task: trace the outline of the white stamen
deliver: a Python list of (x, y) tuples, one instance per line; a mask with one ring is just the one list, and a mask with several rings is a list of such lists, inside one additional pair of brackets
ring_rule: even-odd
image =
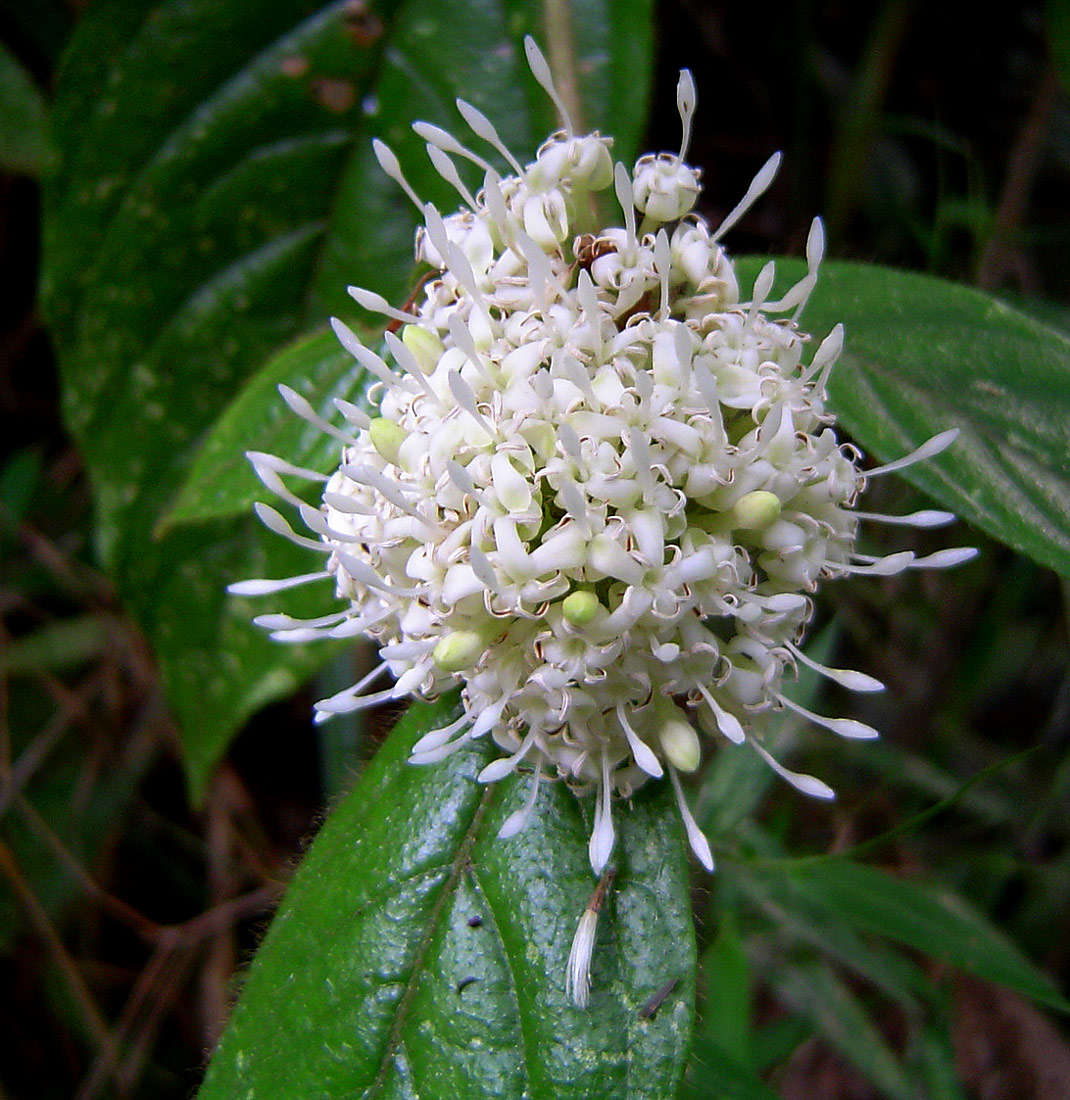
[(781, 152), (776, 152), (767, 161), (755, 176), (743, 198), (722, 222), (716, 232), (712, 235), (711, 240), (716, 242), (734, 226), (753, 204), (769, 187), (776, 175), (781, 161)]
[(355, 696), (352, 688), (328, 698), (314, 703), (317, 713), (332, 715), (350, 713), (368, 708), (390, 700), (394, 697), (394, 687), (363, 696)]
[(415, 380), (427, 396), (433, 400), (436, 404), (440, 404), (438, 396), (433, 390), (415, 356), (404, 343), (393, 333), (388, 331), (384, 333), (384, 341), (398, 366), (410, 377)]
[(535, 742), (535, 732), (527, 734), (520, 747), (512, 756), (498, 758), (484, 767), (477, 776), (477, 780), (482, 783), (487, 784), (498, 781), (513, 773)]
[(811, 797), (827, 800), (834, 800), (836, 796), (834, 790), (821, 780), (808, 774), (795, 772), (786, 768), (773, 758), (771, 754), (758, 742), (752, 739), (749, 743), (775, 773), (801, 792)]
[(422, 121), (418, 121), (412, 124), (413, 131), (433, 147), (437, 147), (443, 152), (461, 156), (478, 166), (485, 172), (491, 167), (484, 159), (468, 149), (446, 131), (439, 127)]
[(663, 227), (658, 232), (655, 239), (654, 258), (655, 266), (660, 279), (661, 291), (659, 314), (662, 318), (667, 318), (669, 314), (670, 280), (671, 263), (670, 246), (667, 233)]
[(712, 872), (715, 865), (708, 841), (696, 823), (687, 805), (676, 769), (668, 764), (668, 770), (680, 814), (684, 824), (689, 843), (693, 851), (706, 870)]
[(574, 133), (572, 121), (562, 99), (555, 88), (550, 68), (544, 56), (531, 36), (527, 35), (524, 40), (525, 51), (529, 67), (534, 77), (552, 101), (557, 109), (567, 134), (570, 138)]
[(716, 701), (711, 693), (702, 683), (695, 685), (713, 712), (719, 730), (728, 740), (735, 744), (741, 744), (747, 739), (741, 724), (737, 718), (725, 709)]
[(343, 514), (369, 516), (376, 514), (376, 510), (373, 506), (348, 495), (330, 491), (324, 493), (323, 502)]
[(594, 825), (589, 843), (589, 854), (590, 862), (595, 874), (601, 875), (607, 863), (615, 841), (615, 830), (612, 822), (611, 799), (612, 788), (608, 754), (604, 749), (601, 753), (601, 780), (598, 791)]
[(807, 383), (820, 372), (821, 378), (814, 388), (819, 395), (824, 393), (831, 370), (843, 350), (845, 334), (842, 323), (837, 323), (816, 350), (810, 364), (799, 378), (803, 383)]
[(475, 199), (461, 178), (455, 165), (449, 155), (436, 146), (429, 143), (426, 147), (429, 158), (437, 172), (445, 180), (452, 185), (471, 210), (478, 210), (478, 205)]
[(447, 382), (450, 390), (462, 409), (469, 414), (492, 440), (495, 434), (493, 428), (479, 411), (474, 393), (469, 385), (462, 377), (459, 370), (455, 370), (448, 373)]
[(467, 124), (474, 133), (493, 147), (506, 160), (517, 176), (523, 176), (523, 168), (501, 139), (496, 129), (486, 115), (473, 105), (461, 99), (456, 99), (456, 106)]
[(449, 740), (452, 736), (471, 722), (471, 717), (466, 713), (447, 725), (428, 732), (417, 741), (410, 750), (411, 754), (416, 754), (436, 749)]
[(647, 774), (657, 778), (663, 776), (663, 769), (656, 756), (647, 744), (641, 740), (628, 720), (624, 705), (619, 703), (615, 710), (636, 763)]
[(536, 766), (530, 790), (521, 809), (508, 816), (497, 834), (499, 839), (506, 839), (519, 833), (528, 823), (532, 815), (536, 803), (542, 772), (543, 765), (541, 759)]
[(933, 528), (950, 524), (956, 520), (956, 516), (950, 512), (935, 510), (922, 510), (906, 515), (895, 515), (857, 511), (851, 512), (856, 518), (891, 525), (907, 526), (919, 528)]
[(637, 246), (636, 222), (633, 187), (630, 174), (625, 166), (618, 161), (614, 167), (614, 182), (616, 195), (624, 216), (627, 238), (627, 247), (629, 251), (634, 251)]
[(429, 530), (435, 531), (435, 524), (426, 517), (405, 497), (403, 486), (398, 482), (384, 476), (380, 471), (368, 466), (345, 463), (340, 468), (345, 475), (362, 484), (374, 489), (382, 496), (400, 510), (425, 524)]
[(330, 322), (332, 328), (343, 347), (367, 370), (378, 378), (389, 388), (410, 388), (403, 385), (402, 380), (394, 374), (381, 358), (363, 345), (350, 328), (337, 318), (331, 317)]
[(405, 323), (420, 323), (420, 318), (413, 314), (393, 307), (382, 295), (358, 286), (352, 285), (346, 288), (348, 293), (360, 306), (366, 309)]
[(776, 694), (775, 698), (788, 708), (799, 714), (815, 724), (827, 729), (847, 739), (868, 740), (879, 738), (879, 733), (874, 728), (854, 719), (837, 719), (819, 715), (795, 702), (783, 694)]
[(370, 426), (371, 418), (364, 410), (357, 405), (343, 399), (335, 397), (332, 402), (347, 421), (358, 428), (366, 429)]
[(683, 161), (687, 154), (690, 144), (693, 118), (697, 102), (697, 96), (695, 83), (690, 70), (684, 69), (680, 73), (677, 88), (677, 103), (682, 125), (682, 135), (680, 148), (676, 161)]
[(373, 152), (381, 168), (385, 174), (396, 182), (418, 209), (422, 209), (423, 205), (420, 199), (410, 185), (403, 174), (397, 157), (389, 147), (376, 137), (372, 142)]
[(800, 661), (820, 674), (852, 691), (865, 693), (881, 691), (886, 687), (881, 681), (859, 671), (828, 667), (814, 660), (789, 640), (785, 640), (785, 647)]
[(323, 542), (298, 535), (280, 513), (268, 505), (257, 501), (254, 505), (254, 511), (263, 524), (275, 533), (280, 535), (296, 545), (322, 553), (328, 554), (332, 553), (332, 547), (325, 545)]
[(869, 478), (902, 469), (934, 457), (949, 447), (956, 439), (961, 432), (957, 427), (937, 434), (924, 443), (914, 451), (903, 457), (890, 463), (868, 470), (863, 471), (865, 478)]
[(326, 571), (319, 571), (280, 579), (253, 579), (233, 583), (227, 586), (227, 593), (242, 597), (252, 597), (274, 593), (298, 587), (318, 580), (329, 579), (332, 575)]
[(859, 564), (838, 562), (829, 567), (836, 571), (855, 575), (872, 576), (892, 576), (902, 572), (910, 567), (915, 558), (914, 551), (903, 551), (880, 558), (874, 558), (864, 555), (853, 555), (857, 558), (865, 562), (870, 558), (866, 564)]
[(918, 568), (941, 569), (954, 567), (974, 559), (979, 553), (978, 549), (973, 547), (958, 547), (945, 549), (914, 560), (910, 568)]
[(418, 589), (402, 587), (389, 584), (374, 571), (371, 566), (350, 554), (335, 548), (336, 553), (340, 561), (353, 579), (371, 589), (397, 596), (408, 598), (417, 598), (421, 594)]
[(355, 440), (352, 436), (337, 429), (317, 413), (303, 396), (284, 384), (278, 384), (278, 391), (288, 406), (300, 417), (330, 436), (349, 446), (354, 444)]

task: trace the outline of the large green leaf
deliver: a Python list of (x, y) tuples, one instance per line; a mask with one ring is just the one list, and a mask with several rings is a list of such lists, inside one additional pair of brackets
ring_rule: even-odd
[[(454, 203), (406, 127), (416, 117), (455, 127), (454, 95), (481, 105), (520, 155), (530, 155), (552, 122), (547, 104), (524, 65), (521, 38), (529, 30), (542, 35), (543, 6), (504, 0), (387, 0), (365, 6), (339, 2), (318, 7), (299, 0), (97, 0), (79, 22), (59, 76), (53, 122), (63, 161), (46, 185), (43, 299), (59, 347), (67, 421), (85, 452), (96, 495), (99, 553), (153, 643), (183, 735), (194, 791), (252, 708), (288, 689), (329, 654), (281, 648), (259, 638), (247, 624), (250, 606), (221, 596), (227, 581), (271, 570), (308, 571), (307, 559), (259, 546), (276, 540), (231, 519), (161, 528), (204, 435), (246, 381), (282, 343), (324, 321), (326, 311), (350, 309), (344, 284), (356, 281), (388, 295), (403, 295), (411, 276), (413, 209), (370, 158), (370, 137), (381, 134), (399, 149), (413, 184), (430, 200)], [(588, 0), (574, 5), (564, 55), (575, 73), (587, 123), (618, 134), (626, 157), (639, 135), (648, 83), (651, 44), (649, 0)], [(225, 500), (245, 449), (268, 449), (280, 410), (265, 384), (255, 412), (236, 425), (235, 452), (219, 460), (220, 493)], [(325, 348), (326, 361), (309, 363), (310, 381), (330, 389), (341, 381)], [(293, 596), (290, 611), (316, 613), (315, 597)]]
[[(437, 766), (410, 767), (405, 758), (413, 741), (454, 714), (449, 705), (415, 705), (386, 741), (353, 792), (336, 807), (302, 864), (248, 974), (245, 988), (201, 1091), (201, 1100), (388, 1097), (664, 1098), (675, 1094), (691, 1031), (695, 957), (684, 844), (671, 800), (662, 783), (618, 811), (617, 876), (599, 922), (590, 1006), (581, 1011), (565, 998), (564, 975), (573, 932), (594, 887), (586, 850), (587, 825), (574, 797), (559, 783), (543, 783), (535, 816), (525, 831), (506, 841), (495, 837), (505, 817), (518, 808), (526, 793), (524, 779), (484, 789), (474, 778), (491, 753), (486, 746), (460, 752)], [(676, 981), (653, 1015), (643, 1006)]]
[[(833, 409), (857, 441), (884, 461), (900, 456), (939, 431), (956, 426), (963, 432), (952, 448), (938, 458), (906, 469), (902, 475), (988, 533), (1062, 573), (1070, 572), (1070, 340), (1066, 335), (981, 292), (930, 277), (859, 263), (830, 262), (823, 265), (818, 288), (804, 314), (804, 328), (823, 336), (838, 320), (846, 325), (846, 351), (832, 375), (829, 398)], [(802, 276), (803, 266), (796, 260), (778, 260), (778, 272), (785, 282)], [(739, 265), (744, 286), (763, 262), (749, 257)]]
[(875, 868), (842, 859), (827, 859), (784, 864), (784, 869), (805, 899), (862, 929), (908, 945), (993, 982), (1002, 984), (1038, 1001), (1068, 1011), (1070, 1007), (1051, 980), (1036, 969), (1013, 944), (961, 897), (942, 887), (899, 879)]

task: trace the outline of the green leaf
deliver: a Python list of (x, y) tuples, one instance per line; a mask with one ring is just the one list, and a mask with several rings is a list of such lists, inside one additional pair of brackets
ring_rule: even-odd
[(45, 100), (28, 73), (4, 44), (0, 42), (0, 167), (8, 171), (38, 176), (55, 164), (57, 153), (49, 132), (48, 112)]
[(861, 975), (907, 1011), (916, 1007), (916, 998), (919, 993), (931, 994), (932, 988), (918, 968), (910, 961), (879, 943), (867, 942), (843, 916), (812, 897), (812, 893), (794, 877), (772, 872), (764, 872), (747, 865), (730, 865), (723, 868), (723, 875), (766, 916), (784, 937), (806, 944)]
[[(178, 495), (200, 445), (237, 394), (282, 344), (322, 323), (331, 309), (357, 315), (343, 288), (351, 281), (403, 298), (411, 278), (413, 210), (370, 155), (370, 138), (379, 134), (397, 146), (413, 185), (429, 200), (457, 204), (406, 127), (416, 117), (456, 128), (455, 95), (480, 104), (520, 156), (531, 155), (552, 124), (550, 107), (523, 64), (524, 31), (541, 32), (542, 8), (509, 0), (385, 0), (365, 8), (338, 2), (318, 7), (294, 0), (165, 0), (97, 0), (79, 21), (59, 75), (53, 123), (63, 161), (46, 182), (43, 298), (60, 354), (66, 418), (86, 457), (96, 493), (98, 552), (152, 643), (182, 732), (191, 784), (196, 794), (233, 732), (254, 708), (288, 690), (330, 655), (328, 650), (290, 650), (256, 637), (247, 602), (223, 600), (225, 583), (248, 576), (310, 571), (309, 556), (261, 546), (279, 540), (228, 518), (251, 489), (241, 452), (291, 442), (271, 378), (307, 355), (308, 386), (343, 387), (342, 361), (315, 340), (270, 363), (262, 384), (249, 389), (200, 459), (197, 495)], [(615, 133), (626, 156), (639, 135), (648, 84), (651, 42), (649, 0), (587, 0), (572, 7), (571, 54), (587, 122)], [(286, 610), (308, 616), (323, 610), (315, 595), (296, 594)], [(218, 517), (195, 526), (160, 522), (179, 500), (178, 518)], [(220, 453), (220, 437), (229, 431), (235, 452)]]
[(1070, 1011), (1070, 1006), (1050, 979), (1035, 968), (1011, 942), (961, 897), (942, 887), (899, 879), (875, 868), (844, 860), (828, 860), (786, 867), (786, 873), (809, 900), (859, 928), (905, 944), (1062, 1011)]
[[(831, 376), (830, 405), (853, 436), (881, 460), (897, 458), (938, 432), (957, 425), (963, 432), (955, 444), (938, 458), (907, 468), (903, 476), (989, 534), (1062, 573), (1070, 573), (1070, 337), (981, 292), (930, 277), (857, 263), (824, 263), (817, 289), (804, 315), (804, 327), (821, 337), (842, 320), (847, 334), (845, 353)], [(785, 284), (804, 274), (798, 260), (777, 260)], [(750, 257), (740, 264), (741, 281), (745, 287), (762, 262)]]
[(51, 623), (29, 635), (8, 641), (0, 657), (0, 674), (29, 673), (46, 670), (55, 672), (76, 667), (98, 655), (110, 642), (114, 625), (102, 614), (88, 614)]
[(742, 1065), (750, 1065), (749, 1037), (751, 1028), (752, 990), (750, 970), (738, 929), (734, 909), (726, 908), (721, 913), (720, 924), (715, 940), (703, 954), (701, 961), (703, 984), (700, 1019), (696, 1027), (695, 1046), (699, 1051), (709, 1043)]
[(318, 332), (299, 339), (271, 359), (251, 380), (218, 420), (201, 447), (176, 502), (161, 523), (163, 529), (182, 523), (249, 515), (253, 502), (269, 497), (244, 455), (248, 448), (283, 456), (293, 464), (327, 473), (338, 464), (338, 442), (294, 414), (280, 398), (277, 387), (282, 382), (301, 394), (325, 417), (335, 419), (334, 397), (360, 403), (366, 394), (367, 374), (361, 369), (355, 370), (353, 361), (331, 332)]
[(777, 1094), (768, 1086), (748, 1067), (713, 1045), (706, 1045), (695, 1056), (694, 1064), (689, 1068), (688, 1078), (680, 1094), (682, 1100), (777, 1100)]
[(905, 1072), (865, 1010), (847, 987), (829, 967), (820, 963), (806, 965), (790, 964), (778, 959), (766, 968), (768, 981), (778, 997), (794, 1011), (813, 1021), (816, 1031), (823, 1036), (886, 1095), (901, 1100), (914, 1100), (917, 1094)]
[[(412, 742), (456, 713), (449, 705), (415, 705), (399, 723), (349, 797), (340, 803), (311, 847), (250, 970), (243, 993), (201, 1090), (200, 1100), (291, 1096), (333, 1098), (393, 1096), (659, 1098), (673, 1095), (681, 1077), (691, 1026), (695, 957), (685, 849), (672, 800), (662, 784), (618, 810), (617, 876), (599, 922), (589, 1010), (576, 1009), (564, 996), (565, 966), (575, 928), (594, 887), (587, 856), (587, 826), (576, 800), (561, 783), (542, 783), (536, 814), (523, 832), (506, 841), (495, 834), (527, 794), (527, 777), (484, 789), (474, 777), (493, 752), (487, 745), (460, 751), (439, 765), (412, 768), (405, 760)], [(676, 982), (653, 1016), (641, 1012), (651, 997)]]

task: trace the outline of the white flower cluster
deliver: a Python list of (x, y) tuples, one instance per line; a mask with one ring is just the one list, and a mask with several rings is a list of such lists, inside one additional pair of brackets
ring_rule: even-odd
[[(467, 125), (513, 168), (505, 177), (445, 131), (417, 122), (434, 166), (457, 190), (465, 206), (446, 217), (417, 198), (389, 149), (376, 142), (378, 160), (422, 211), (416, 254), (433, 272), (409, 311), (394, 310), (377, 294), (351, 287), (357, 301), (404, 326), (387, 334), (382, 358), (336, 320), (336, 335), (372, 376), (376, 415), (339, 401), (344, 431), (321, 420), (303, 398), (285, 389), (288, 404), (342, 442), (342, 464), (326, 482), (320, 509), (304, 504), (281, 478), (320, 476), (269, 455), (251, 455), (262, 481), (297, 509), (314, 538), (295, 535), (278, 511), (258, 507), (267, 526), (326, 554), (326, 570), (279, 582), (246, 581), (232, 590), (252, 595), (323, 577), (333, 578), (343, 606), (335, 614), (309, 623), (271, 614), (257, 620), (284, 641), (369, 634), (381, 645), (382, 664), (361, 682), (316, 705), (320, 719), (411, 694), (429, 699), (460, 684), (464, 715), (413, 745), (412, 761), (433, 764), (475, 738), (489, 734), (506, 754), (483, 769), (481, 780), (499, 780), (525, 762), (533, 776), (527, 804), (501, 830), (510, 836), (528, 820), (544, 775), (598, 792), (589, 859), (602, 873), (615, 842), (610, 800), (668, 772), (692, 847), (711, 870), (710, 848), (686, 807), (678, 775), (698, 767), (704, 735), (751, 746), (788, 782), (816, 798), (834, 797), (823, 781), (784, 769), (762, 745), (762, 712), (788, 707), (845, 738), (877, 736), (858, 720), (819, 717), (787, 699), (781, 685), (800, 661), (855, 691), (881, 688), (865, 674), (815, 665), (798, 647), (813, 611), (811, 597), (820, 581), (852, 574), (889, 575), (913, 565), (952, 565), (970, 552), (950, 550), (921, 562), (908, 552), (873, 560), (854, 551), (861, 519), (932, 525), (953, 519), (945, 512), (886, 518), (854, 510), (867, 479), (937, 453), (955, 436), (945, 432), (895, 464), (862, 472), (857, 451), (838, 442), (824, 403), (826, 381), (844, 342), (840, 325), (808, 356), (809, 339), (794, 321), (815, 285), (823, 247), (822, 224), (815, 219), (807, 247), (808, 273), (781, 298), (770, 302), (774, 265), (764, 269), (744, 302), (720, 239), (773, 180), (779, 155), (763, 166), (744, 198), (715, 232), (693, 213), (701, 173), (684, 162), (696, 98), (690, 73), (682, 73), (677, 94), (684, 134), (679, 154), (642, 157), (632, 171), (611, 159), (609, 138), (574, 134), (542, 56), (529, 39), (528, 62), (566, 120), (527, 167), (516, 161), (482, 112), (458, 101)], [(483, 188), (474, 196), (460, 179), (454, 156), (480, 166)], [(614, 191), (624, 225), (602, 226), (597, 216)], [(375, 678), (389, 671), (394, 685), (367, 693)]]

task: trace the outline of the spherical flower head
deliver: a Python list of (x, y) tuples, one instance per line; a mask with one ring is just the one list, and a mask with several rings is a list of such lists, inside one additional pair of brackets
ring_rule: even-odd
[[(596, 797), (589, 859), (601, 874), (613, 848), (612, 800), (668, 773), (695, 855), (712, 870), (710, 848), (688, 811), (677, 772), (694, 772), (712, 739), (750, 745), (787, 781), (815, 798), (833, 795), (820, 780), (784, 769), (762, 744), (763, 714), (789, 707), (845, 738), (877, 736), (861, 722), (813, 715), (784, 696), (783, 683), (801, 661), (856, 691), (881, 687), (863, 674), (815, 665), (799, 648), (820, 582), (853, 574), (888, 574), (915, 564), (911, 553), (869, 559), (855, 550), (860, 521), (886, 518), (855, 511), (867, 478), (940, 450), (948, 433), (891, 467), (863, 472), (856, 449), (838, 442), (825, 401), (825, 384), (844, 342), (839, 325), (816, 347), (794, 320), (815, 285), (824, 244), (820, 221), (810, 231), (807, 276), (774, 302), (772, 264), (762, 271), (745, 301), (720, 238), (770, 184), (780, 157), (763, 166), (742, 202), (716, 231), (692, 213), (700, 174), (684, 162), (696, 96), (688, 73), (677, 90), (684, 135), (679, 153), (641, 158), (633, 171), (611, 163), (608, 139), (565, 130), (544, 143), (532, 164), (521, 166), (480, 111), (458, 104), (471, 129), (513, 168), (504, 177), (443, 130), (417, 123), (437, 170), (456, 187), (465, 206), (445, 217), (415, 196), (391, 151), (378, 144), (379, 162), (422, 210), (416, 253), (433, 271), (409, 309), (398, 311), (372, 292), (351, 288), (359, 302), (393, 319), (380, 356), (337, 320), (334, 331), (370, 376), (375, 415), (341, 402), (348, 431), (325, 424), (297, 394), (284, 393), (293, 408), (343, 440), (339, 467), (327, 480), (319, 509), (303, 505), (279, 475), (316, 476), (270, 456), (252, 456), (262, 480), (297, 508), (315, 537), (296, 536), (276, 511), (260, 508), (268, 525), (325, 554), (326, 570), (278, 585), (329, 576), (342, 603), (338, 613), (305, 624), (270, 615), (264, 621), (281, 639), (367, 634), (379, 642), (382, 664), (363, 681), (316, 705), (321, 719), (410, 694), (429, 699), (460, 686), (463, 716), (413, 745), (412, 761), (432, 765), (477, 737), (490, 736), (504, 753), (480, 774), (488, 782), (522, 767), (533, 775), (527, 804), (505, 823), (506, 836), (521, 828), (536, 805), (540, 780), (553, 777)], [(613, 188), (623, 224), (592, 225), (593, 195)], [(452, 162), (456, 154), (485, 165), (483, 187), (471, 195)], [(528, 47), (533, 73), (561, 106), (534, 43)], [(246, 582), (237, 591), (266, 591), (267, 582)], [(367, 691), (387, 671), (394, 686)]]

